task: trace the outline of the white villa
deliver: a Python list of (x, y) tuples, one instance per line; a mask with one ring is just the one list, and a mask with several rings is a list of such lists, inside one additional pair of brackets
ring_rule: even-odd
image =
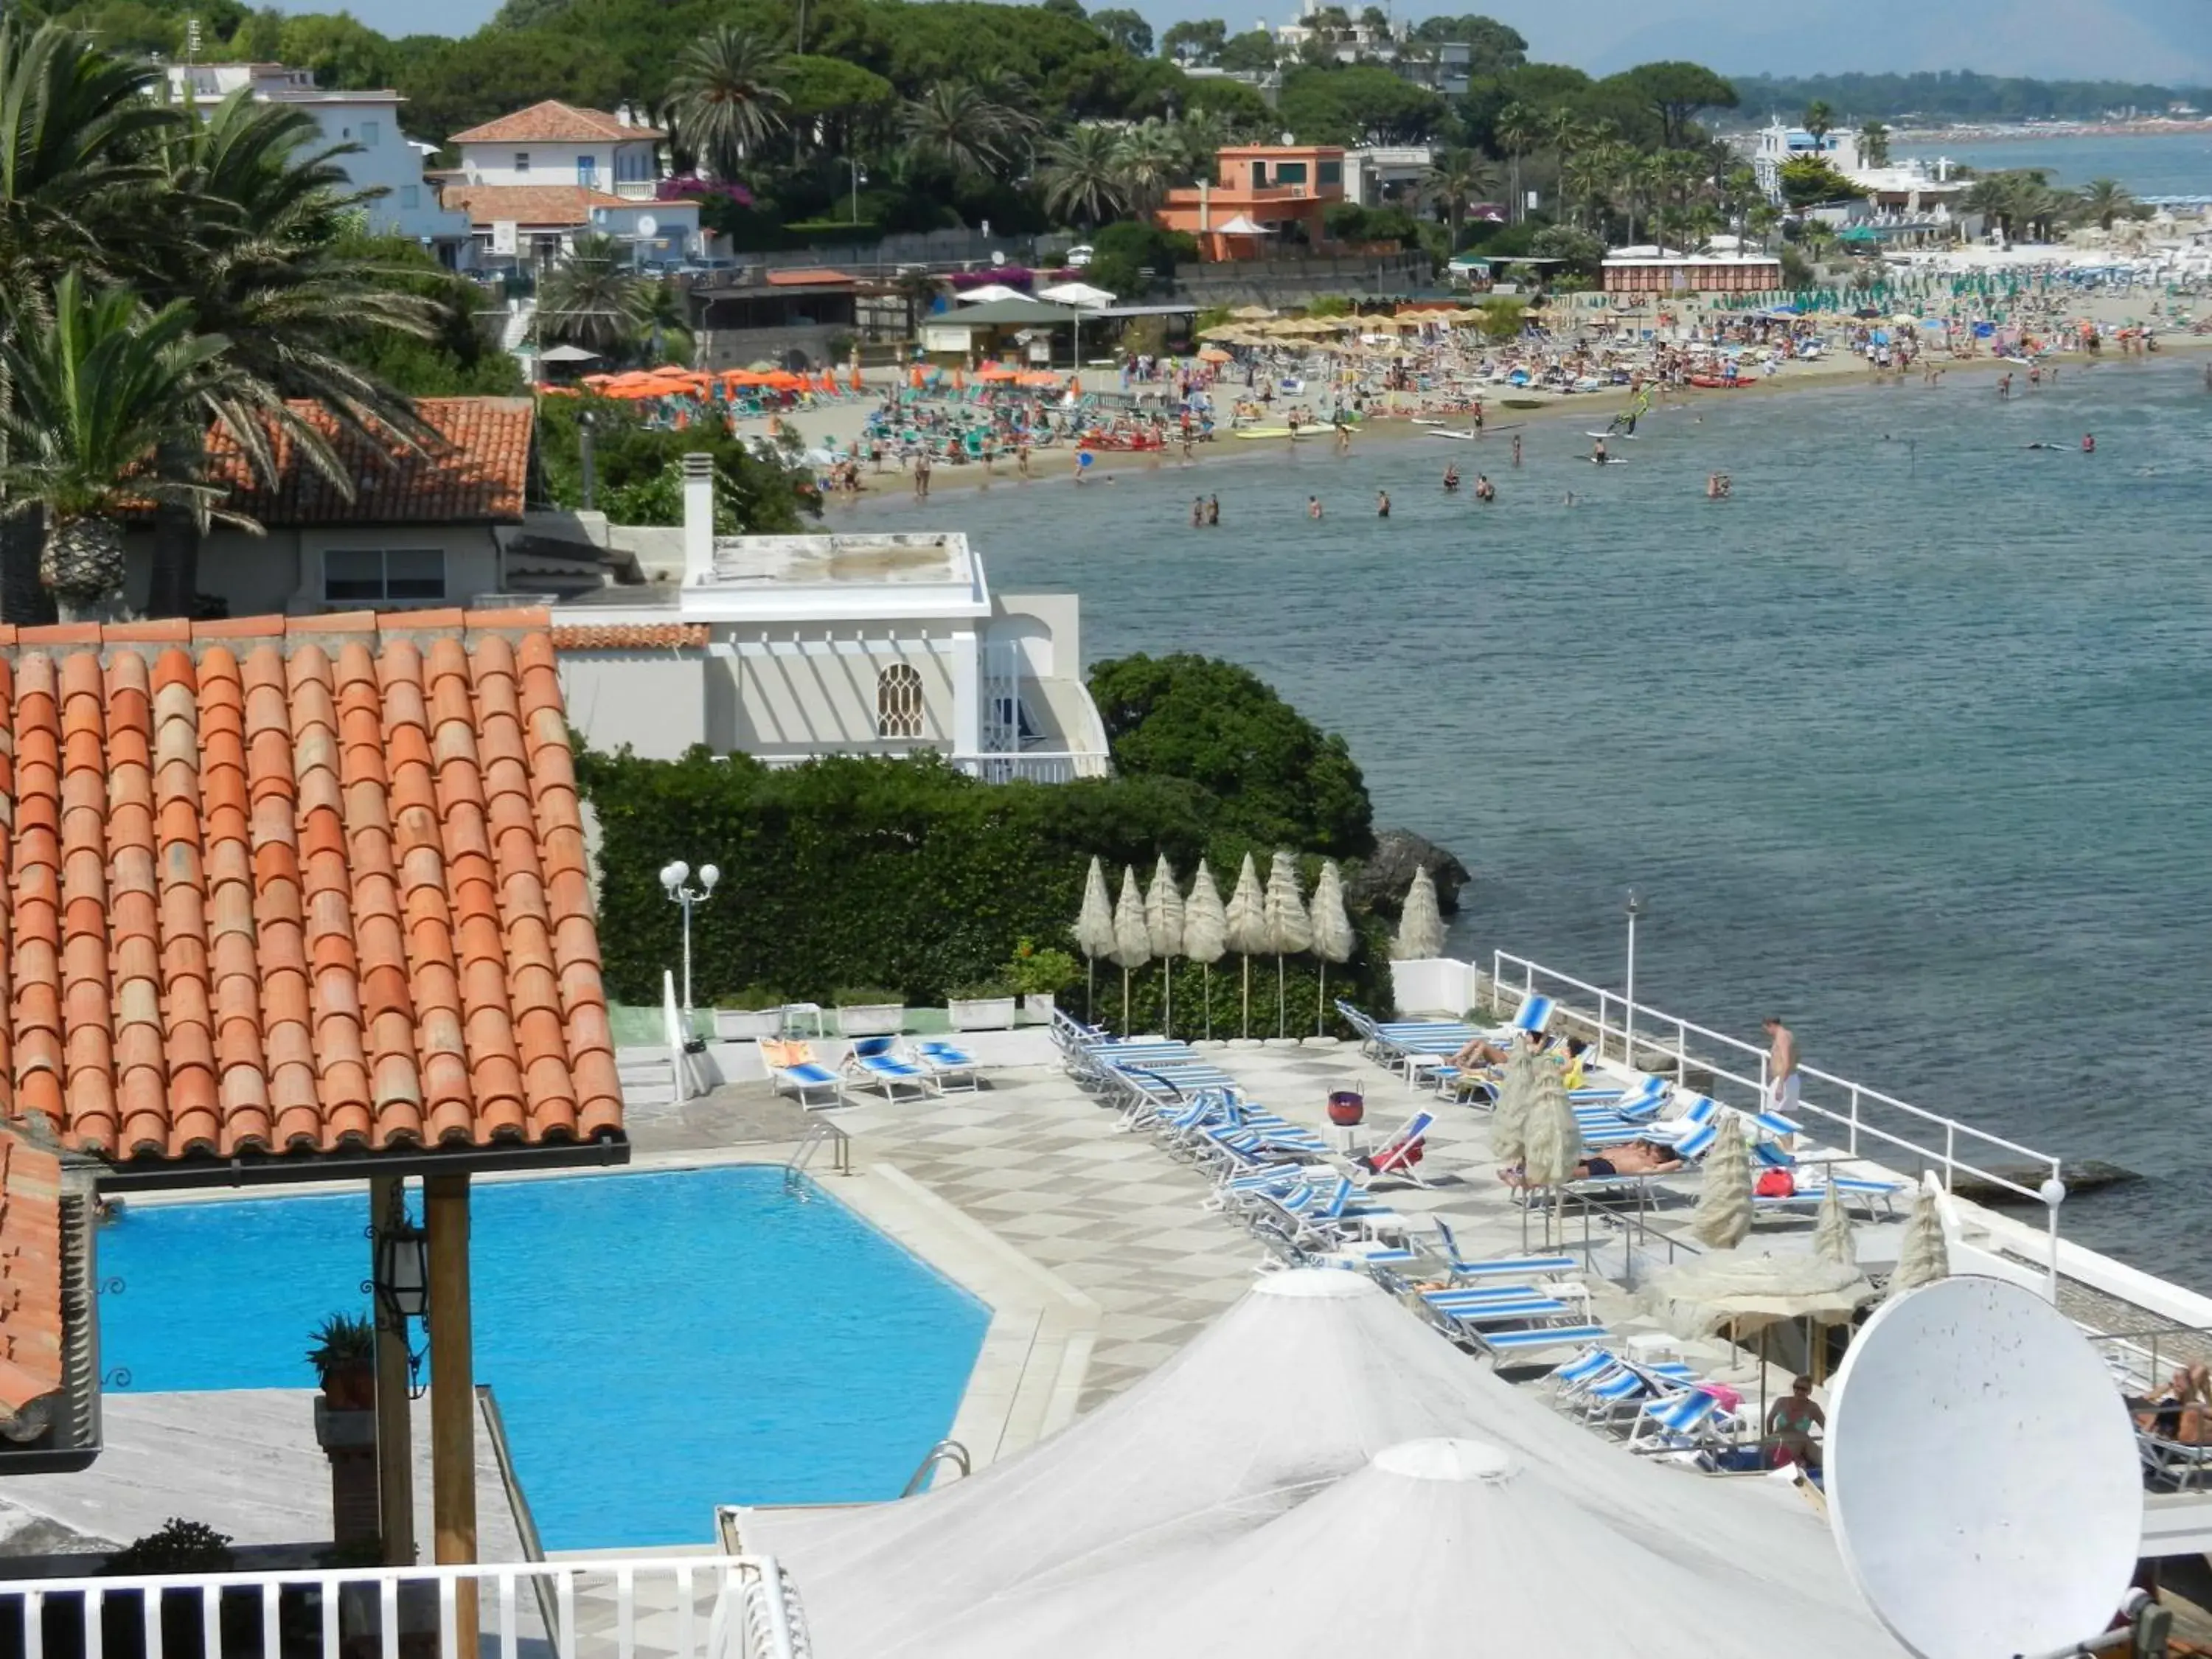
[(216, 101), (244, 90), (256, 101), (284, 104), (305, 109), (315, 118), (327, 143), (356, 147), (335, 161), (354, 188), (382, 192), (364, 205), (369, 229), (376, 234), (396, 234), (419, 241), (447, 266), (466, 267), (472, 251), (468, 216), (445, 206), (424, 176), (424, 163), (437, 147), (410, 139), (402, 129), (402, 95), (391, 89), (333, 91), (317, 88), (312, 70), (266, 63), (209, 63), (166, 66), (172, 100)]
[(981, 560), (957, 532), (716, 538), (712, 530), (711, 480), (699, 456), (687, 470), (680, 581), (638, 588), (606, 587), (551, 612), (568, 718), (592, 746), (671, 758), (697, 744), (788, 764), (827, 754), (899, 755), (934, 749), (962, 769), (991, 781), (1065, 781), (1107, 771), (1107, 745), (1102, 721), (1081, 677), (1079, 601), (1075, 594), (1003, 595), (991, 591)]
[(663, 173), (659, 149), (665, 133), (633, 119), (629, 111), (611, 114), (549, 100), (460, 133), (448, 140), (459, 156), (459, 176), (444, 185), (444, 202), (468, 215), (483, 256), (499, 261), (549, 259), (567, 250), (580, 234), (596, 233), (615, 235), (647, 264), (671, 264), (700, 252), (699, 209), (695, 202), (656, 199)]

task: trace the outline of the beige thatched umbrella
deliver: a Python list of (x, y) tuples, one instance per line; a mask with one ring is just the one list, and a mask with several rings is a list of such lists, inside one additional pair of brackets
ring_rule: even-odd
[(1723, 1113), (1715, 1139), (1705, 1158), (1703, 1179), (1692, 1223), (1692, 1232), (1699, 1241), (1714, 1249), (1733, 1249), (1748, 1234), (1753, 1217), (1753, 1185), (1741, 1121), (1733, 1111)]
[(1231, 317), (1245, 321), (1267, 321), (1273, 319), (1275, 313), (1267, 307), (1255, 304), (1237, 307), (1230, 313)]
[(1268, 948), (1277, 957), (1279, 976), (1279, 1039), (1287, 1035), (1285, 955), (1306, 953), (1313, 944), (1312, 927), (1300, 886), (1295, 858), (1290, 852), (1278, 850), (1273, 855), (1263, 898), (1263, 919)]
[[(1584, 1146), (1559, 1067), (1538, 1057), (1533, 1060), (1522, 1126), (1524, 1180), (1529, 1187), (1557, 1189), (1572, 1179)], [(1547, 1207), (1546, 1233), (1549, 1239), (1556, 1204)]]
[(1517, 1037), (1511, 1043), (1504, 1067), (1491, 1129), (1491, 1145), (1502, 1166), (1510, 1166), (1522, 1163), (1526, 1152), (1525, 1127), (1530, 1088), (1540, 1060), (1534, 1049)]
[(1121, 1036), (1131, 1036), (1129, 974), (1135, 969), (1143, 966), (1151, 959), (1151, 947), (1145, 923), (1142, 897), (1132, 867), (1125, 866), (1124, 878), (1114, 914), (1114, 947), (1111, 958), (1122, 969), (1124, 987), (1124, 1016)]
[(1320, 1036), (1325, 1026), (1327, 1000), (1326, 977), (1328, 965), (1348, 963), (1356, 945), (1356, 935), (1346, 910), (1340, 872), (1335, 861), (1328, 860), (1322, 866), (1311, 904), (1312, 951), (1321, 966), (1316, 1008), (1316, 1034)]
[(1949, 1276), (1948, 1245), (1943, 1230), (1936, 1191), (1933, 1184), (1924, 1178), (1905, 1229), (1897, 1264), (1890, 1278), (1887, 1296), (1893, 1297)]
[(1249, 1038), (1250, 959), (1255, 955), (1263, 953), (1268, 949), (1262, 892), (1253, 857), (1247, 852), (1236, 885), (1225, 908), (1227, 947), (1237, 951), (1243, 959), (1243, 1035)]
[(1228, 927), (1224, 908), (1207, 862), (1201, 857), (1184, 912), (1183, 954), (1201, 965), (1206, 1039), (1211, 1041), (1210, 967), (1226, 952)]
[(1428, 960), (1441, 957), (1445, 947), (1445, 935), (1432, 878), (1425, 866), (1417, 866), (1402, 908), (1401, 923), (1393, 948), (1393, 957), (1399, 960)]
[(1146, 893), (1144, 903), (1145, 923), (1152, 954), (1163, 963), (1163, 1034), (1172, 1037), (1172, 959), (1183, 952), (1186, 908), (1172, 868), (1163, 853), (1158, 858), (1152, 882)]
[(1095, 855), (1091, 862), (1081, 908), (1073, 929), (1073, 938), (1086, 961), (1086, 1021), (1095, 1020), (1095, 963), (1100, 957), (1112, 957), (1115, 945), (1114, 916), (1100, 860)]
[(1842, 1201), (1840, 1191), (1831, 1176), (1820, 1206), (1814, 1234), (1814, 1253), (1826, 1260), (1843, 1265), (1856, 1266), (1856, 1243), (1849, 1218)]

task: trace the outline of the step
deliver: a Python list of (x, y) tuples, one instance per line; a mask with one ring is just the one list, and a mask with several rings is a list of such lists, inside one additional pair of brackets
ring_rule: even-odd
[(638, 1086), (624, 1084), (622, 1088), (623, 1103), (626, 1108), (636, 1108), (678, 1104), (673, 1082), (665, 1082), (660, 1085)]

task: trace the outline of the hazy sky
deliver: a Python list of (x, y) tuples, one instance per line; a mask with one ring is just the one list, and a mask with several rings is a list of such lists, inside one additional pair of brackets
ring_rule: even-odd
[[(1504, 0), (1486, 7), (1455, 0), (1407, 8), (1413, 15), (1486, 10), (1522, 32), (1538, 58), (1605, 72), (1656, 58), (1689, 58), (1730, 73), (1924, 70), (1967, 67), (1990, 73), (2175, 82), (2212, 82), (2212, 29), (2206, 29), (2207, 0), (1855, 0), (1849, 4), (1747, 8), (1735, 0), (1583, 0), (1570, 8), (1551, 0)], [(356, 15), (385, 33), (467, 33), (489, 19), (499, 0), (356, 0)], [(1297, 2), (1209, 3), (1209, 0), (1140, 0), (1137, 6), (1158, 27), (1182, 18), (1222, 16), (1236, 32), (1264, 20), (1288, 21)], [(280, 0), (290, 11), (327, 9), (309, 0)]]

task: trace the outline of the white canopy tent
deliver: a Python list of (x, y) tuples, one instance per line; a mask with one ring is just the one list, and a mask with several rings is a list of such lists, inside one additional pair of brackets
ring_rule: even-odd
[(1094, 308), (1113, 305), (1116, 297), (1113, 293), (1085, 283), (1072, 281), (1040, 289), (1036, 296), (1046, 301), (1085, 308)]
[(969, 306), (1030, 299), (1030, 295), (1003, 283), (986, 283), (966, 290), (956, 291), (953, 297), (957, 304)]
[[(1449, 1346), (1366, 1279), (1316, 1268), (1273, 1274), (1154, 1374), (1046, 1442), (939, 1491), (866, 1510), (744, 1511), (739, 1523), (744, 1547), (778, 1555), (801, 1589), (817, 1650), (836, 1659), (1012, 1659), (1051, 1650), (1048, 1631), (1140, 1595), (1170, 1565), (1238, 1539), (1294, 1509), (1401, 1440), (1474, 1437), (1523, 1460), (1687, 1573), (1764, 1580), (1773, 1587), (1756, 1623), (1769, 1642), (1783, 1629), (1799, 1659), (1871, 1659), (1896, 1652), (1848, 1586), (1826, 1529), (1795, 1495), (1759, 1481), (1717, 1482), (1638, 1460), (1577, 1426)], [(1370, 1587), (1385, 1598), (1404, 1580), (1387, 1576)], [(1456, 1574), (1471, 1592), (1475, 1562)]]

